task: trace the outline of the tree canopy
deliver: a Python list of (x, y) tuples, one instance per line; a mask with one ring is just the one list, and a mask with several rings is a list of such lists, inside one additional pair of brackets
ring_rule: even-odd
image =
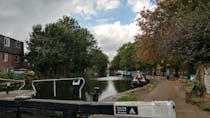
[(37, 72), (44, 77), (64, 77), (68, 76), (81, 75), (89, 65), (90, 59), (91, 57), (89, 56), (92, 50), (99, 50), (97, 46), (96, 47), (96, 42), (92, 34), (86, 29), (81, 27), (75, 19), (65, 16), (54, 23), (47, 24), (43, 27), (42, 25), (37, 25), (33, 26), (33, 30), (28, 41), (27, 41), (29, 53), (28, 52), (27, 59), (28, 61)]
[(136, 35), (136, 40), (143, 44), (138, 49), (138, 53), (142, 54), (142, 52), (145, 53), (142, 58), (145, 59), (150, 60), (154, 63), (158, 61), (165, 60), (170, 63), (179, 64), (180, 62), (185, 63), (205, 62), (209, 61), (208, 59), (210, 56), (210, 14), (210, 1), (204, 0), (165, 0), (158, 3), (155, 10), (146, 10), (139, 12), (140, 16), (137, 21), (143, 33)]
[(131, 71), (140, 70), (144, 70), (148, 67), (148, 63), (144, 61), (140, 61), (137, 57), (137, 53), (136, 46), (137, 48), (137, 43), (127, 43), (123, 45), (118, 49), (117, 54), (111, 62), (110, 66), (111, 70), (124, 70)]

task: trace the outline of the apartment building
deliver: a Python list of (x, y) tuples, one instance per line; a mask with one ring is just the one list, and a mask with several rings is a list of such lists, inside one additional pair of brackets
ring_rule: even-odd
[(9, 68), (15, 68), (13, 69), (22, 68), (23, 66), (23, 65), (24, 57), (23, 59), (24, 53), (24, 49), (23, 42), (16, 40), (6, 36), (4, 36), (0, 34), (0, 71), (8, 71)]

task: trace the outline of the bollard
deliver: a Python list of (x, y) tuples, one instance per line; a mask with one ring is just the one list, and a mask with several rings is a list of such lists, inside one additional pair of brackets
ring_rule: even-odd
[(7, 82), (6, 86), (7, 84), (6, 93), (7, 94), (9, 94), (10, 86), (10, 82)]
[(99, 89), (101, 88), (97, 87), (94, 87), (93, 97), (93, 101), (98, 101), (99, 95)]

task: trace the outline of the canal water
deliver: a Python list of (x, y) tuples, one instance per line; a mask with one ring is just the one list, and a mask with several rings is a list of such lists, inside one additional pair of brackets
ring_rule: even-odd
[[(82, 100), (88, 101), (92, 101), (93, 99), (94, 88), (96, 87), (99, 88), (99, 101), (103, 100), (105, 98), (127, 90), (131, 89), (131, 82), (132, 78), (128, 77), (118, 76), (110, 76), (108, 77), (85, 79), (85, 85), (83, 89), (82, 90)], [(74, 81), (57, 81), (56, 84), (56, 97), (53, 96), (53, 82), (46, 82), (36, 83), (35, 86), (37, 90), (37, 93), (36, 98), (41, 99), (52, 99), (71, 100), (79, 100), (79, 89), (82, 84), (82, 81), (81, 81), (79, 86), (72, 85), (72, 82)]]

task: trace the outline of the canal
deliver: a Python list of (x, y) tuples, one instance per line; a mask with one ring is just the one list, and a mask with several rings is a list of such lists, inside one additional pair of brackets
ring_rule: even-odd
[[(127, 90), (131, 89), (131, 79), (133, 79), (129, 77), (117, 76), (108, 76), (110, 77), (93, 78), (89, 79), (85, 79), (85, 85), (83, 89), (82, 90), (82, 100), (88, 101), (92, 101), (93, 99), (94, 88), (96, 87), (99, 88), (99, 101), (103, 100), (105, 98)], [(56, 84), (56, 97), (53, 96), (53, 82), (46, 82), (36, 83), (35, 85), (37, 89), (37, 93), (36, 98), (41, 99), (52, 99), (71, 100), (79, 100), (79, 88), (82, 83), (81, 81), (79, 86), (74, 86), (72, 85), (72, 81), (57, 81)]]

